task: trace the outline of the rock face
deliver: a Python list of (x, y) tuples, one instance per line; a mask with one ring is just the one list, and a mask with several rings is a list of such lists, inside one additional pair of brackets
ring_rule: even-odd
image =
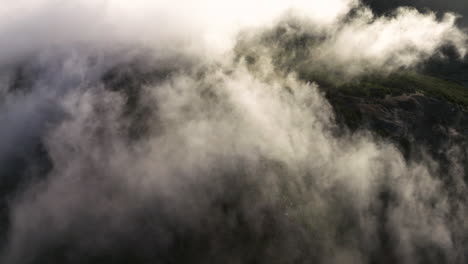
[(397, 143), (406, 155), (413, 155), (421, 149), (415, 149), (415, 146), (421, 146), (436, 159), (443, 161), (447, 161), (451, 158), (446, 156), (452, 154), (451, 149), (457, 149), (462, 160), (467, 164), (468, 160), (467, 150), (468, 134), (468, 111), (462, 107), (449, 102), (417, 93), (394, 96), (387, 96), (383, 98), (365, 98), (339, 94), (334, 94), (327, 97), (334, 108), (339, 122), (347, 126), (353, 130), (365, 128), (381, 136)]

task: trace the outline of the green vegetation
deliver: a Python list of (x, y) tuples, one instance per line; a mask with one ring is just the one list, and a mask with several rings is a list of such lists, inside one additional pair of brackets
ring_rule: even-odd
[(468, 88), (458, 84), (438, 78), (425, 75), (414, 72), (401, 72), (383, 76), (380, 74), (375, 74), (348, 82), (335, 83), (328, 78), (323, 78), (317, 74), (302, 74), (301, 77), (306, 80), (316, 82), (330, 92), (338, 92), (347, 95), (361, 97), (383, 98), (387, 95), (396, 96), (404, 94), (416, 93), (420, 93), (425, 95), (454, 103), (464, 107), (468, 107)]

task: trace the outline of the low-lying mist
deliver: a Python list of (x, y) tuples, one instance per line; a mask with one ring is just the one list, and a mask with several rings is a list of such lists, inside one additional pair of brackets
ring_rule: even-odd
[(215, 1), (188, 2), (147, 1), (74, 1), (67, 3), (51, 0), (7, 2), (0, 4), (0, 35), (4, 41), (0, 45), (0, 196), (0, 228), (1, 262), (7, 264), (38, 263), (436, 263), (466, 263), (468, 259), (468, 208), (465, 164), (468, 154), (466, 144), (449, 145), (444, 165), (420, 146), (418, 158), (407, 158), (396, 144), (366, 129), (350, 130), (338, 124), (333, 109), (317, 83), (302, 80), (299, 75), (304, 70), (333, 77), (337, 82), (345, 82), (369, 73), (388, 73), (417, 67), (433, 56), (443, 56), (441, 48), (451, 46), (461, 58), (467, 53), (467, 34), (455, 25), (456, 16), (448, 13), (441, 18), (432, 13), (422, 13), (410, 8), (401, 8), (386, 16), (376, 16), (371, 9), (356, 1), (296, 1), (291, 6), (280, 1), (252, 4), (244, 1), (224, 7)]

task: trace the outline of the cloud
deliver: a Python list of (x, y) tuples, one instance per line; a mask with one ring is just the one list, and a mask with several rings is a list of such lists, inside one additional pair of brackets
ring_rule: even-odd
[(295, 69), (299, 71), (337, 73), (335, 79), (352, 78), (376, 72), (383, 73), (390, 73), (403, 69), (414, 68), (422, 64), (430, 58), (438, 55), (443, 47), (452, 46), (458, 53), (460, 59), (466, 56), (468, 39), (466, 34), (455, 26), (456, 17), (448, 12), (442, 19), (438, 19), (434, 13), (421, 13), (414, 9), (408, 8), (399, 8), (390, 15), (386, 16), (375, 16), (371, 10), (365, 7), (356, 8), (347, 18), (335, 22), (324, 29), (306, 20), (286, 18), (279, 23), (280, 31), (276, 28), (265, 28), (261, 34), (242, 33), (236, 50), (240, 55), (249, 56), (258, 59), (265, 53), (267, 57), (272, 53), (277, 56), (278, 66)]
[[(9, 222), (1, 263), (84, 263), (93, 261), (170, 262), (269, 262), (280, 263), (303, 262), (425, 262), (435, 259), (449, 263), (466, 261), (467, 205), (461, 197), (466, 196), (463, 167), (452, 153), (454, 169), (443, 176), (437, 162), (427, 155), (418, 160), (406, 160), (393, 144), (373, 136), (370, 131), (348, 132), (338, 127), (331, 107), (317, 85), (298, 80), (295, 72), (276, 68), (276, 49), (253, 42), (242, 43), (263, 56), (253, 69), (245, 56), (236, 60), (234, 51), (239, 29), (249, 28), (254, 40), (261, 39), (264, 28), (274, 28), (281, 15), (291, 7), (296, 9), (288, 14), (302, 23), (300, 29), (319, 37), (318, 45), (306, 47), (312, 57), (304, 59), (314, 67), (326, 66), (352, 76), (374, 70), (388, 71), (416, 65), (448, 43), (455, 45), (461, 53), (466, 52), (466, 36), (454, 26), (454, 17), (449, 14), (442, 20), (410, 9), (398, 9), (393, 17), (376, 17), (367, 8), (350, 9), (358, 5), (353, 1), (298, 1), (289, 6), (280, 1), (252, 3), (244, 1), (222, 5), (215, 1), (189, 2), (150, 1), (79, 2), (37, 1), (35, 7), (25, 0), (14, 5), (27, 11), (6, 11), (14, 2), (2, 2), (0, 12), (19, 13), (13, 22), (1, 21), (0, 35), (8, 41), (0, 43), (2, 69), (5, 73), (1, 120), (9, 127), (1, 133), (0, 146), (9, 145), (0, 155), (7, 156), (31, 133), (38, 137), (52, 165), (50, 170), (24, 185), (20, 193), (9, 200), (7, 209)], [(9, 83), (16, 77), (17, 66), (31, 66), (29, 91), (19, 91)], [(458, 180), (459, 184), (455, 197), (442, 178)], [(146, 128), (138, 137), (130, 135), (136, 124)], [(460, 147), (454, 153), (464, 153)]]
[(357, 19), (345, 24), (335, 35), (323, 43), (323, 46), (318, 48), (317, 57), (324, 56), (325, 60), (345, 65), (350, 67), (349, 71), (358, 70), (364, 71), (375, 69), (381, 69), (391, 71), (402, 67), (406, 68), (416, 65), (436, 53), (440, 47), (451, 44), (457, 49), (462, 57), (466, 56), (468, 42), (465, 34), (454, 26), (456, 17), (452, 14), (446, 14), (439, 22), (434, 14), (422, 14), (413, 9), (399, 8), (391, 17), (374, 17), (370, 10), (363, 10)]
[(468, 20), (468, 7), (463, 0), (450, 0), (442, 2), (435, 0), (395, 0), (391, 1), (375, 0), (364, 0), (363, 2), (368, 5), (379, 14), (390, 12), (396, 8), (403, 6), (408, 6), (417, 8), (422, 11), (430, 10), (436, 12), (440, 14), (447, 12), (453, 12), (461, 16), (458, 22), (462, 25), (466, 27)]
[(250, 1), (222, 2), (209, 0), (197, 1), (150, 1), (146, 0), (128, 1), (124, 0), (108, 1), (101, 0), (97, 1), (84, 0), (67, 2), (52, 0), (38, 0), (36, 1), (5, 1), (0, 4), (0, 12), (5, 13), (2, 17), (0, 31), (5, 40), (1, 47), (0, 58), (16, 58), (44, 48), (49, 48), (87, 44), (97, 48), (107, 48), (119, 45), (143, 45), (161, 49), (206, 51), (212, 54), (226, 52), (234, 43), (234, 37), (238, 30), (245, 27), (254, 27), (270, 23), (288, 9), (298, 10), (318, 23), (330, 23), (348, 11), (350, 7), (356, 5), (356, 0), (335, 0), (325, 3), (318, 1), (305, 1), (299, 0), (288, 3), (281, 1)]

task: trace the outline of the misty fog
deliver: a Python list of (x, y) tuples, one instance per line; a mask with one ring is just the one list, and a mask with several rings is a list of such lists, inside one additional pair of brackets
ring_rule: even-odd
[[(444, 56), (441, 48), (452, 47), (460, 61), (467, 57), (468, 31), (457, 23), (459, 14), (422, 12), (410, 7), (401, 7), (383, 14), (356, 0), (308, 1), (178, 1), (4, 0), (0, 4), (0, 154), (1, 209), (0, 262), (7, 264), (42, 263), (466, 263), (468, 259), (468, 207), (466, 183), (467, 144), (447, 144), (445, 165), (427, 151), (426, 146), (416, 146), (419, 155), (407, 158), (397, 144), (365, 128), (354, 130), (339, 125), (333, 108), (319, 84), (301, 79), (298, 71), (308, 71), (333, 76), (337, 82), (348, 82), (369, 73), (388, 75), (397, 71), (418, 68), (431, 58)], [(284, 46), (302, 36), (307, 36), (300, 53)]]

